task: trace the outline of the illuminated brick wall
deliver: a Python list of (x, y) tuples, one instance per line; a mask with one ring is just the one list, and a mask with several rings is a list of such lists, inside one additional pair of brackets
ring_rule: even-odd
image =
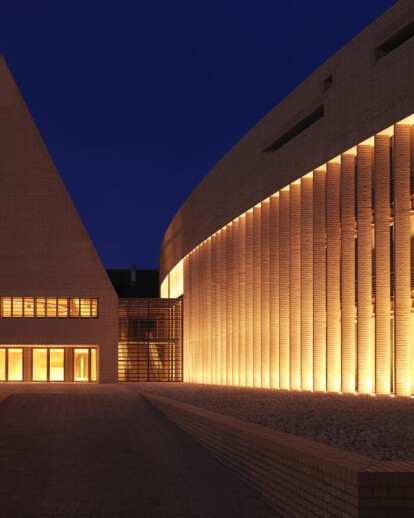
[(284, 389), (410, 395), (412, 391), (413, 339), (411, 319), (411, 245), (413, 222), (410, 181), (413, 160), (414, 118), (410, 117), (315, 169), (239, 216), (199, 245), (184, 258), (184, 381), (194, 382)]

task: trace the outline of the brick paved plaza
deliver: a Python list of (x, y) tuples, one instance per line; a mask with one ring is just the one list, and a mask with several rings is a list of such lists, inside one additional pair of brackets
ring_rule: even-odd
[(273, 515), (263, 501), (234, 475), (144, 401), (133, 385), (61, 384), (5, 384), (0, 386), (0, 446), (1, 453), (0, 474), (0, 517), (70, 517), (195, 516), (241, 516), (256, 517)]

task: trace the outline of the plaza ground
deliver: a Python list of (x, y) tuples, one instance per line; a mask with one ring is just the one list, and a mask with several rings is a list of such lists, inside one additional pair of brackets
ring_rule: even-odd
[(154, 409), (140, 396), (136, 384), (0, 384), (0, 448), (2, 461), (0, 465), (0, 517), (132, 517), (137, 516), (216, 517), (227, 516), (269, 517), (274, 515), (260, 497), (246, 486), (230, 471), (215, 460), (204, 450)]

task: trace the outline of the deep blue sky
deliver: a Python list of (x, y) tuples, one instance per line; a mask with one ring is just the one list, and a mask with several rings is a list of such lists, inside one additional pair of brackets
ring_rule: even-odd
[(121, 0), (117, 1), (75, 0), (14, 0), (2, 4), (0, 19), (0, 51), (5, 57), (106, 268), (126, 268), (135, 262), (139, 268), (157, 268), (159, 247), (165, 230), (176, 211), (201, 179), (233, 144), (298, 84), (351, 38), (393, 4), (396, 0), (349, 0), (342, 2), (327, 0), (208, 0)]

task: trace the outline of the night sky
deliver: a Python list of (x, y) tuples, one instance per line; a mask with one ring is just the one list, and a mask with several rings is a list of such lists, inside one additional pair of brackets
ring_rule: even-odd
[(342, 2), (327, 0), (264, 1), (218, 0), (146, 0), (97, 1), (93, 0), (15, 0), (2, 3), (0, 19), (0, 47), (103, 262), (106, 268), (126, 268), (135, 262), (139, 268), (157, 268), (160, 242), (169, 222), (186, 198), (204, 176), (237, 141), (276, 104), (350, 39), (393, 4), (395, 0), (349, 0)]

